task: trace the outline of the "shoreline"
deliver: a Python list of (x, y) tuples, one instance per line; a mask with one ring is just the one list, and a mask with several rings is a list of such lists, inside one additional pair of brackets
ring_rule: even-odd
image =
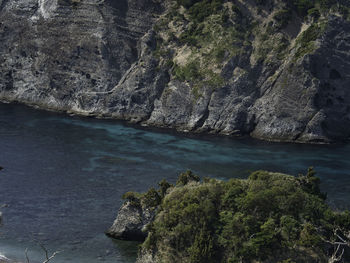
[(212, 131), (192, 131), (178, 127), (172, 127), (160, 125), (150, 125), (142, 121), (134, 121), (117, 117), (112, 114), (100, 113), (81, 111), (75, 111), (71, 109), (60, 109), (57, 107), (49, 107), (42, 105), (34, 103), (27, 102), (23, 102), (16, 100), (9, 100), (5, 98), (0, 98), (0, 103), (7, 104), (15, 105), (19, 105), (23, 106), (37, 110), (61, 114), (71, 117), (92, 118), (94, 119), (107, 120), (119, 122), (125, 125), (141, 129), (151, 130), (163, 132), (171, 134), (179, 134), (193, 136), (197, 138), (195, 139), (200, 139), (200, 136), (215, 138), (245, 139), (250, 139), (255, 140), (260, 142), (273, 143), (281, 143), (303, 145), (344, 145), (350, 143), (350, 138), (346, 140), (312, 141), (285, 140), (277, 139), (271, 139), (261, 138), (255, 137), (250, 134), (235, 134), (223, 133)]

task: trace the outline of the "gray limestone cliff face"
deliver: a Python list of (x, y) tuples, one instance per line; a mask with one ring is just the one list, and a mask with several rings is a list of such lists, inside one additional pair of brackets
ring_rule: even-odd
[(173, 77), (169, 68), (160, 67), (159, 59), (154, 54), (157, 48), (157, 34), (151, 29), (160, 14), (166, 10), (168, 1), (143, 0), (114, 1), (110, 0), (2, 0), (0, 6), (0, 36), (2, 44), (0, 48), (0, 99), (6, 101), (16, 101), (48, 109), (59, 110), (94, 116), (127, 120), (135, 123), (198, 132), (232, 135), (249, 135), (261, 139), (274, 141), (325, 142), (350, 139), (350, 22), (338, 17), (330, 17), (325, 32), (318, 38), (316, 50), (295, 61), (293, 48), (281, 64), (258, 63), (253, 59), (253, 48), (248, 46), (244, 56), (233, 57), (222, 67), (221, 75), (226, 81), (222, 87), (214, 89), (209, 86), (201, 87), (201, 97), (195, 96), (189, 83), (180, 81)]
[(302, 59), (296, 62), (290, 61), (283, 66), (273, 84), (263, 85), (261, 91), (262, 95), (255, 103), (251, 110), (255, 117), (257, 123), (251, 135), (265, 139), (295, 141), (318, 142), (341, 139), (346, 140), (350, 135), (350, 62), (350, 23), (336, 17), (330, 17), (326, 30), (318, 42), (318, 47), (314, 53), (307, 55)]
[(1, 40), (0, 53), (1, 68), (0, 73), (0, 96), (2, 100), (17, 101), (57, 110), (68, 110), (82, 113), (101, 112), (105, 106), (111, 106), (104, 102), (110, 96), (110, 92), (138, 59), (138, 41), (152, 26), (154, 18), (161, 10), (161, 5), (150, 0), (129, 1), (124, 0), (2, 0), (0, 7), (0, 36)]
[(290, 141), (319, 143), (340, 140), (347, 140), (350, 135), (350, 37), (350, 23), (337, 17), (330, 17), (326, 30), (321, 38), (317, 40), (318, 47), (314, 53), (306, 55), (302, 59), (295, 60), (293, 56), (294, 49), (287, 58), (279, 67), (270, 67), (266, 64), (260, 65), (253, 64), (246, 58), (234, 58), (223, 67), (222, 74), (230, 71), (232, 75), (224, 75), (227, 79), (227, 84), (219, 89), (214, 90), (209, 87), (204, 88), (202, 95), (199, 99), (194, 97), (188, 85), (176, 81), (171, 81), (159, 100), (155, 100), (155, 108), (150, 118), (147, 122), (152, 125), (163, 125), (193, 131), (238, 135), (247, 134), (260, 139), (275, 141)]

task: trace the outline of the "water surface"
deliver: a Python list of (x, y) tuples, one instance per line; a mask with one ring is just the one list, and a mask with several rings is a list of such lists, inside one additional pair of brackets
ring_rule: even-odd
[(5, 168), (0, 174), (0, 203), (8, 204), (8, 208), (3, 208), (4, 224), (0, 231), (0, 254), (4, 254), (8, 257), (23, 260), (25, 248), (29, 248), (29, 255), (33, 262), (39, 261), (43, 254), (37, 243), (43, 243), (50, 251), (63, 250), (52, 262), (66, 262), (83, 263), (103, 262), (126, 263), (135, 261), (137, 250), (137, 243), (131, 242), (113, 241), (102, 234), (112, 223), (122, 202), (121, 195), (127, 191), (144, 191), (164, 178), (171, 182), (175, 181), (180, 172), (190, 169), (199, 175), (227, 179), (235, 177), (246, 178), (252, 170), (263, 169), (296, 175), (305, 172), (309, 166), (314, 166), (322, 182), (322, 189), (328, 193), (329, 204), (340, 209), (350, 208), (350, 145), (309, 145), (260, 142), (252, 139), (233, 139), (224, 137), (194, 136), (130, 126), (116, 121), (74, 117), (36, 110), (20, 105), (0, 104), (0, 165)]

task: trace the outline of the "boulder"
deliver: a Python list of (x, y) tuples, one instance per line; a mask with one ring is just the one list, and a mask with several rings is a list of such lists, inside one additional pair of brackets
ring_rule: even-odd
[(149, 223), (153, 221), (156, 213), (156, 209), (134, 204), (130, 201), (126, 201), (121, 207), (118, 212), (117, 218), (115, 220), (112, 226), (106, 231), (106, 235), (110, 237), (123, 240), (136, 241), (143, 241), (147, 236), (147, 232), (146, 228)]

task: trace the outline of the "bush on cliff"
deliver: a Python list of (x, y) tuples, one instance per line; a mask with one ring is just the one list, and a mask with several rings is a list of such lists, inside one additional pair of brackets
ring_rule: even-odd
[(146, 193), (142, 194), (134, 192), (126, 192), (122, 197), (124, 200), (129, 201), (132, 206), (139, 207), (155, 208), (159, 206), (161, 202), (162, 196), (161, 191), (158, 191), (153, 188), (150, 188)]
[[(227, 182), (207, 178), (202, 184), (193, 173), (188, 172), (181, 175), (176, 186), (168, 187), (162, 200), (154, 222), (148, 226), (149, 234), (142, 246), (141, 254), (152, 254), (155, 258), (155, 262), (275, 262), (327, 262), (331, 256), (339, 256), (346, 244), (337, 250), (337, 242), (343, 242), (339, 238), (349, 241), (350, 236), (350, 215), (349, 211), (340, 213), (332, 211), (325, 203), (325, 195), (320, 192), (319, 185), (320, 181), (310, 168), (307, 174), (296, 177), (263, 171), (258, 171), (251, 174), (247, 180), (232, 179)], [(349, 257), (349, 250), (341, 256)]]

